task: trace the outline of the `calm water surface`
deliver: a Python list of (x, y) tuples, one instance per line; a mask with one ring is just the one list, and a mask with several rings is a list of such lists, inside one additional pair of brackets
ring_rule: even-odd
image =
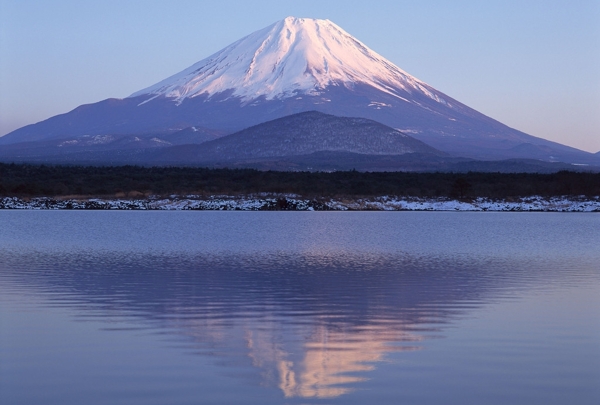
[(535, 213), (335, 212), (96, 212), (0, 211), (0, 404), (568, 404), (600, 404), (600, 215)]

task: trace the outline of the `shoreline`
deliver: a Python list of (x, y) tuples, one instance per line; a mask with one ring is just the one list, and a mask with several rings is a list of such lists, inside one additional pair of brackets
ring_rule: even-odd
[(8, 197), (0, 198), (0, 209), (9, 210), (167, 210), (171, 211), (196, 210), (277, 211), (453, 211), (526, 212), (600, 212), (600, 196), (590, 197), (581, 196), (577, 197), (569, 196), (545, 197), (536, 196), (506, 199), (492, 199), (479, 197), (471, 199), (430, 198), (386, 196), (363, 198), (334, 198), (308, 199), (299, 196), (298, 195), (268, 195), (231, 196), (219, 195), (205, 197), (194, 195), (161, 197), (153, 196), (142, 198), (70, 198), (66, 199), (45, 197), (26, 198)]

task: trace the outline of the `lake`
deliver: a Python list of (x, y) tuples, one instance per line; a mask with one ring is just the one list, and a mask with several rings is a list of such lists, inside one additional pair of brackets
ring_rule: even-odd
[(0, 211), (0, 404), (400, 404), (600, 404), (600, 214), (424, 212), (250, 212)]

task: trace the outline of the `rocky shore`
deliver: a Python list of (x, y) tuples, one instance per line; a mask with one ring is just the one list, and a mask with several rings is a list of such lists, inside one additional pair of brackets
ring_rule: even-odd
[(485, 198), (459, 199), (437, 198), (439, 199), (385, 196), (366, 198), (340, 198), (306, 199), (296, 195), (204, 196), (191, 195), (183, 196), (172, 196), (166, 197), (151, 196), (144, 198), (55, 198), (44, 197), (23, 199), (14, 197), (0, 198), (0, 209), (63, 210), (71, 209), (82, 210), (223, 210), (262, 211), (284, 210), (293, 211), (463, 211), (509, 211), (570, 212), (600, 212), (600, 196), (592, 197), (557, 197), (545, 198), (537, 196), (502, 200), (494, 200)]

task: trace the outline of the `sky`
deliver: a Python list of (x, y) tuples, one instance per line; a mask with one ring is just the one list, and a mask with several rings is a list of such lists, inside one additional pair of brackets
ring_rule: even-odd
[(405, 71), (461, 102), (509, 126), (530, 134), (591, 152), (600, 151), (600, 0), (459, 0), (437, 1), (369, 0), (294, 0), (212, 1), (194, 0), (106, 0), (93, 2), (77, 0), (0, 0), (0, 136), (20, 127), (72, 110), (80, 105), (112, 98), (123, 98), (182, 70), (241, 38), (288, 16), (329, 19)]

